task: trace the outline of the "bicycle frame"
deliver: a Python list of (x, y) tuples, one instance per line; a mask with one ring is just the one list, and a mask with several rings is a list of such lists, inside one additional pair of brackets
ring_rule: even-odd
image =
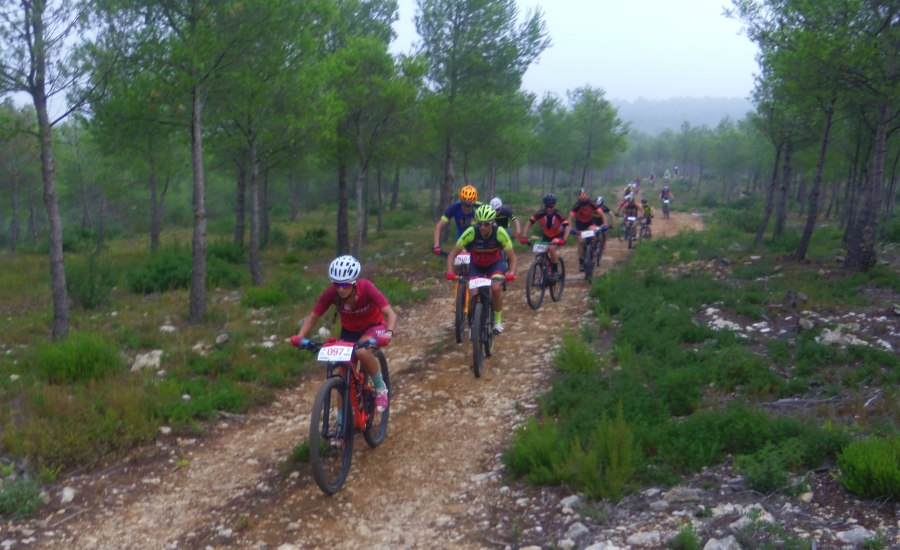
[(373, 400), (376, 392), (365, 384), (365, 373), (360, 369), (357, 361), (355, 366), (351, 363), (342, 362), (338, 363), (328, 363), (326, 378), (342, 378), (349, 389), (351, 408), (354, 420), (354, 427), (358, 430), (365, 430), (371, 418), (365, 408), (365, 397), (370, 396)]

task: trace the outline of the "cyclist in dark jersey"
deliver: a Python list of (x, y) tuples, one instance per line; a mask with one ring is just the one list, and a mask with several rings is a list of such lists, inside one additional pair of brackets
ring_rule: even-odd
[(605, 216), (602, 212), (586, 193), (581, 193), (570, 211), (568, 219), (570, 226), (574, 218), (574, 228), (571, 232), (578, 235), (578, 241), (577, 245), (579, 261), (579, 270), (583, 272), (584, 250), (584, 244), (580, 233), (585, 230), (596, 229), (598, 225), (595, 221), (595, 217), (599, 214), (601, 221), (600, 225), (606, 225)]
[[(453, 271), (455, 259), (463, 250), (469, 251), (471, 255), (469, 270), (470, 277), (482, 276), (492, 278), (491, 292), (494, 311), (494, 334), (501, 334), (504, 330), (501, 319), (503, 305), (502, 280), (514, 281), (517, 261), (510, 237), (504, 228), (495, 225), (496, 211), (488, 205), (482, 205), (476, 211), (476, 226), (468, 228), (459, 239), (447, 258), (447, 268), (446, 279), (455, 281), (458, 277)], [(501, 256), (501, 250), (505, 250), (509, 258), (509, 269), (505, 274)]]
[[(601, 222), (600, 213), (604, 214), (602, 219), (608, 224), (610, 230), (614, 229), (615, 225), (614, 224), (615, 215), (609, 207), (605, 205), (604, 200), (602, 196), (598, 196), (595, 202), (598, 207), (597, 214), (595, 214), (595, 223)], [(602, 235), (602, 249), (606, 251), (607, 235), (605, 231)]]
[(521, 226), (513, 211), (510, 207), (503, 205), (502, 200), (498, 197), (496, 197), (490, 201), (490, 206), (497, 212), (496, 223), (499, 227), (503, 227), (509, 234), (510, 225), (511, 221), (515, 223), (515, 231), (512, 237), (518, 238), (521, 233)]
[(527, 244), (526, 235), (534, 224), (540, 224), (543, 231), (542, 241), (549, 243), (548, 253), (551, 269), (551, 278), (554, 282), (559, 280), (558, 265), (558, 247), (564, 246), (569, 223), (555, 207), (557, 199), (555, 194), (551, 193), (544, 196), (543, 201), (544, 208), (534, 214), (526, 224), (522, 234), (521, 243)]
[(440, 245), (440, 234), (443, 228), (453, 219), (457, 229), (457, 239), (461, 236), (466, 229), (470, 226), (474, 216), (475, 208), (480, 205), (477, 202), (477, 191), (472, 185), (466, 185), (461, 190), (459, 194), (459, 201), (450, 206), (435, 226), (433, 236), (433, 251), (435, 255), (440, 255), (442, 251)]
[[(643, 208), (634, 200), (636, 199), (632, 196), (627, 200), (622, 202), (618, 210), (622, 214), (624, 218), (632, 217), (639, 218), (643, 215)], [(634, 223), (634, 222), (626, 219), (623, 223)]]

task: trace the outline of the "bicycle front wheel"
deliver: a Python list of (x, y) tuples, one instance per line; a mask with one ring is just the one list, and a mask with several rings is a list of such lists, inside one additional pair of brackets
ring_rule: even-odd
[(466, 293), (466, 285), (457, 281), (457, 287), (455, 309), (455, 337), (457, 343), (462, 343), (465, 326)]
[(559, 301), (562, 296), (565, 284), (565, 276), (566, 278), (565, 266), (563, 258), (560, 256), (558, 259), (558, 265), (559, 281), (550, 283), (550, 289), (551, 299), (554, 301)]
[(329, 378), (320, 387), (315, 399), (311, 416), (309, 442), (311, 467), (314, 479), (322, 491), (330, 495), (339, 491), (346, 479), (351, 465), (353, 441), (353, 420), (345, 380), (338, 378)]
[[(374, 395), (367, 392), (367, 401), (366, 406), (370, 419), (363, 433), (363, 437), (368, 445), (373, 448), (382, 444), (386, 436), (388, 424), (390, 408), (390, 399), (389, 401), (388, 408), (381, 412), (376, 411), (374, 400)], [(374, 354), (379, 361), (382, 378), (389, 393), (389, 398), (391, 388), (389, 371), (387, 361), (382, 350), (378, 349)], [(370, 378), (366, 375), (367, 384), (371, 385)]]
[(526, 283), (526, 299), (528, 304), (531, 309), (535, 310), (539, 308), (543, 300), (545, 291), (544, 280), (545, 275), (541, 259), (536, 259), (529, 268)]
[(493, 345), (494, 341), (493, 326), (494, 312), (492, 303), (489, 303), (489, 307), (484, 307), (485, 317), (482, 329), (483, 335), (482, 339), (483, 343), (484, 355), (490, 358), (493, 354)]
[(472, 332), (473, 354), (473, 365), (475, 377), (480, 378), (483, 372), (483, 352), (482, 345), (484, 321), (484, 305), (479, 301), (474, 304), (474, 311)]
[(593, 276), (594, 261), (595, 251), (595, 245), (593, 241), (589, 242), (591, 243), (586, 243), (585, 248), (585, 256), (583, 264), (584, 268), (585, 279), (590, 281)]
[(622, 223), (617, 231), (617, 237), (620, 242), (623, 242), (627, 236), (627, 230), (624, 223)]

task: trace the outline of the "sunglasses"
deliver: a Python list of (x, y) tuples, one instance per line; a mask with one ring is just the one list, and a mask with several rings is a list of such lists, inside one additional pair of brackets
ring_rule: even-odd
[(475, 224), (479, 227), (483, 227), (492, 226), (493, 224), (493, 222), (488, 221), (486, 222), (478, 222)]
[(353, 282), (341, 283), (336, 282), (335, 281), (334, 286), (340, 289), (346, 289), (353, 286), (355, 283), (355, 281), (351, 281)]

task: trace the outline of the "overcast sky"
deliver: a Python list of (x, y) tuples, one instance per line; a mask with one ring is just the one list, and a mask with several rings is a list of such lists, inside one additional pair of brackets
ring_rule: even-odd
[[(713, 97), (746, 98), (753, 87), (753, 74), (759, 71), (755, 60), (756, 46), (740, 33), (739, 22), (723, 17), (722, 11), (727, 2), (722, 0), (544, 0), (541, 4), (528, 0), (517, 0), (521, 10), (539, 5), (544, 12), (552, 45), (524, 76), (524, 87), (540, 96), (548, 90), (563, 96), (566, 91), (587, 84), (605, 89), (609, 99), (666, 99), (676, 97)], [(418, 38), (414, 24), (416, 0), (399, 0), (399, 20), (395, 26), (398, 36), (392, 47), (394, 52), (410, 52)]]

